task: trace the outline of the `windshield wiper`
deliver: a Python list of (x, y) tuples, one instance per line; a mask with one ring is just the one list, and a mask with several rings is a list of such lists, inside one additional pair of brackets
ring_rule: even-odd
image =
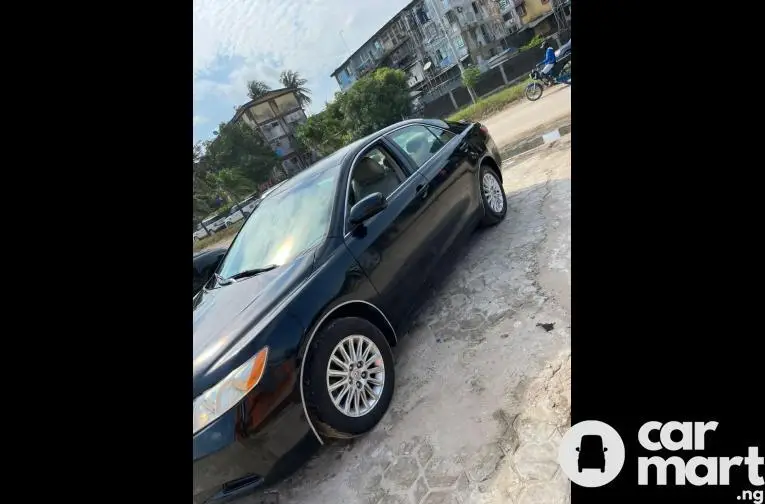
[(261, 273), (269, 271), (279, 267), (279, 264), (272, 264), (259, 268), (251, 269), (242, 271), (231, 276), (227, 278), (223, 278), (216, 274), (218, 281), (220, 285), (227, 285), (235, 281), (243, 278), (247, 278), (255, 276)]

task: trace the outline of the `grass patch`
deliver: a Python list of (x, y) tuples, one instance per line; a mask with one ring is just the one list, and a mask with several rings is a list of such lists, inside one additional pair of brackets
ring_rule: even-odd
[(244, 223), (244, 218), (229, 227), (202, 239), (193, 244), (193, 251), (199, 251), (212, 246), (228, 238), (232, 238), (237, 233)]
[(475, 104), (471, 104), (459, 110), (446, 119), (452, 121), (468, 120), (469, 121), (479, 121), (503, 109), (507, 106), (523, 97), (525, 88), (531, 79), (529, 79), (504, 89), (498, 92), (478, 100)]

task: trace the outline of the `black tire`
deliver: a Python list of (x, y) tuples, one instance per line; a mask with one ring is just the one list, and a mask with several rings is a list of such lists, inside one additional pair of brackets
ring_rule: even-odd
[[(304, 390), (306, 405), (317, 427), (324, 436), (336, 438), (348, 438), (357, 436), (368, 432), (380, 421), (387, 410), (392, 398), (395, 380), (393, 356), (388, 341), (379, 328), (365, 319), (353, 317), (335, 319), (317, 333), (308, 350), (304, 379)], [(369, 412), (359, 417), (347, 416), (336, 408), (327, 388), (326, 369), (333, 351), (339, 342), (349, 335), (363, 335), (377, 346), (383, 359), (385, 373), (382, 391), (378, 401)]]
[[(507, 210), (507, 199), (502, 184), (500, 176), (495, 168), (486, 163), (482, 163), (479, 172), (479, 188), (481, 195), (484, 212), (484, 216), (481, 221), (481, 226), (489, 226), (497, 224), (505, 218)], [(502, 209), (498, 212), (493, 209), (489, 202), (484, 185), (484, 177), (488, 175), (493, 177), (499, 186), (501, 195)]]
[(538, 82), (533, 82), (526, 86), (524, 93), (526, 97), (529, 101), (536, 101), (541, 98), (543, 93), (543, 89), (542, 85)]

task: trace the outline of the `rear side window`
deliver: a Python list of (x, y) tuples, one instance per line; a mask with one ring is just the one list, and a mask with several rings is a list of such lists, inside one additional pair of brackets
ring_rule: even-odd
[(437, 153), (445, 144), (440, 138), (424, 125), (412, 125), (396, 131), (390, 134), (389, 138), (401, 148), (413, 161), (417, 167), (421, 167)]
[(450, 140), (456, 136), (455, 134), (449, 131), (436, 127), (427, 127), (439, 140), (443, 145), (447, 144)]

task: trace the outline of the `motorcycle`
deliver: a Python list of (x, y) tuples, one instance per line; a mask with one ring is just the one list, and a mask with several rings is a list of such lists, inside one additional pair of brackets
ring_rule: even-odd
[(524, 91), (526, 98), (530, 101), (535, 101), (541, 98), (544, 87), (550, 87), (556, 84), (562, 84), (571, 85), (571, 75), (570, 42), (566, 44), (569, 48), (564, 57), (559, 59), (558, 63), (562, 64), (561, 68), (555, 76), (546, 75), (541, 72), (542, 66), (541, 64), (536, 65), (535, 69), (530, 72), (530, 78), (534, 81), (529, 83)]

